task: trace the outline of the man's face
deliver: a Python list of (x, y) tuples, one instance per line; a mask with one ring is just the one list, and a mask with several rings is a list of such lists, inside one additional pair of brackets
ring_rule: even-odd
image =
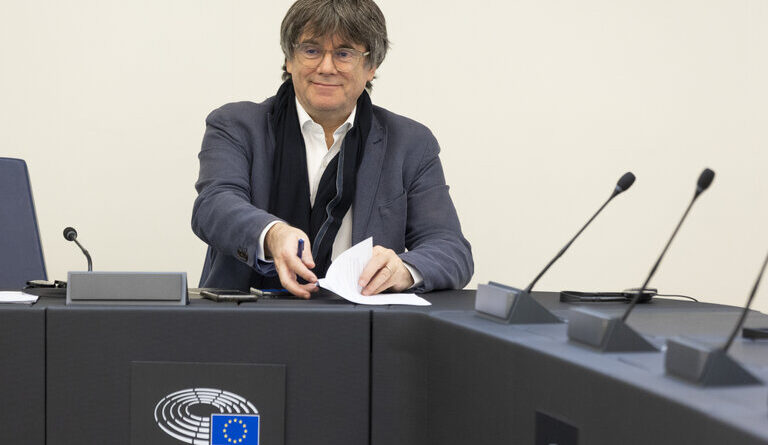
[[(367, 57), (363, 57), (351, 71), (345, 72), (339, 71), (334, 63), (332, 52), (329, 51), (322, 55), (322, 59), (316, 67), (312, 68), (307, 67), (300, 61), (296, 52), (293, 58), (286, 61), (286, 70), (291, 74), (296, 96), (303, 107), (315, 120), (327, 118), (332, 120), (345, 119), (356, 105), (357, 100), (364, 90), (367, 81), (371, 81), (375, 73), (375, 67), (368, 67)], [(350, 48), (363, 52), (367, 51), (363, 46), (335, 37), (313, 38), (304, 33), (297, 43), (311, 43), (316, 44), (326, 50), (331, 50), (339, 48)]]

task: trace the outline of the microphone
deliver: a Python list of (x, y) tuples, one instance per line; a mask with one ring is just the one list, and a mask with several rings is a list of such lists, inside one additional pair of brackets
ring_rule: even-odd
[(701, 342), (694, 339), (680, 336), (667, 340), (667, 350), (665, 356), (665, 372), (669, 375), (689, 381), (705, 387), (712, 386), (729, 386), (762, 384), (764, 383), (738, 362), (728, 355), (728, 351), (743, 324), (760, 283), (762, 277), (768, 264), (768, 254), (765, 259), (743, 310), (733, 331), (723, 347), (714, 347), (708, 343)]
[(761, 270), (756, 280), (740, 317), (733, 331), (722, 349), (725, 353), (730, 348), (739, 330), (743, 324), (748, 314), (752, 302), (759, 286), (760, 282), (768, 264), (768, 254), (767, 254), (762, 266)]
[[(709, 169), (705, 169), (699, 177), (695, 193), (693, 198), (644, 283), (634, 295), (630, 304), (622, 317), (609, 315), (586, 308), (580, 308), (572, 309), (570, 313), (567, 333), (570, 340), (591, 346), (603, 352), (635, 352), (658, 351), (657, 347), (652, 344), (626, 324), (627, 318), (646, 290), (662, 259), (698, 196), (710, 186), (714, 178), (715, 173)], [(670, 356), (668, 349), (666, 357)], [(673, 363), (672, 368), (676, 367)]]
[(528, 286), (525, 290), (523, 290), (493, 282), (478, 285), (475, 300), (475, 310), (482, 316), (488, 316), (492, 319), (510, 324), (532, 324), (563, 323), (562, 319), (556, 316), (532, 297), (531, 291), (537, 282), (558, 259), (563, 255), (576, 239), (607, 205), (615, 197), (631, 187), (636, 178), (631, 172), (626, 172), (618, 181), (609, 198), (576, 234), (544, 268)]
[(77, 233), (75, 229), (71, 227), (66, 227), (63, 232), (64, 238), (68, 241), (74, 241), (81, 250), (86, 257), (88, 265), (88, 272), (92, 271), (92, 261), (91, 257), (89, 253), (77, 240)]
[(621, 319), (624, 323), (636, 305), (644, 291), (647, 287), (651, 279), (655, 274), (663, 258), (691, 209), (697, 198), (706, 190), (707, 190), (713, 181), (716, 172), (706, 167), (699, 176), (695, 193), (687, 208), (650, 272), (645, 281), (633, 298), (629, 306), (623, 315)]
[(613, 198), (630, 188), (635, 181), (636, 177), (633, 173), (627, 172), (619, 179), (611, 195), (597, 211), (576, 234), (558, 253), (544, 268), (529, 285), (525, 290), (526, 293), (530, 293), (533, 287), (538, 281), (547, 271), (567, 250), (576, 239), (592, 222), (602, 211)]

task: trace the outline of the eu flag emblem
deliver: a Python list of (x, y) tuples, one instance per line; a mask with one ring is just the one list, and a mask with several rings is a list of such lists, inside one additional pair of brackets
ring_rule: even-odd
[(258, 445), (259, 433), (259, 415), (247, 414), (240, 415), (236, 414), (211, 414), (211, 445)]

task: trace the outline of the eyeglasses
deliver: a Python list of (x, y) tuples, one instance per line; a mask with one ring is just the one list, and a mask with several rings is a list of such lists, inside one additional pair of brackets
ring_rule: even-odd
[(369, 55), (371, 51), (365, 52), (361, 52), (351, 48), (338, 48), (330, 50), (324, 50), (321, 46), (310, 43), (302, 43), (298, 44), (294, 44), (296, 58), (305, 66), (309, 68), (316, 68), (324, 58), (326, 52), (332, 53), (332, 60), (337, 70), (341, 72), (348, 72), (357, 67), (362, 58)]

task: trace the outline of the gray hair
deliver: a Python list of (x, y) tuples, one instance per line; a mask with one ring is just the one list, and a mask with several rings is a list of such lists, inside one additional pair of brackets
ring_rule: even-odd
[[(373, 0), (297, 0), (289, 9), (281, 24), (281, 48), (287, 60), (294, 57), (294, 45), (303, 33), (307, 33), (314, 38), (337, 36), (350, 42), (363, 45), (369, 53), (365, 62), (368, 67), (379, 67), (383, 61), (389, 46), (384, 15)], [(291, 78), (284, 63), (282, 78), (286, 80)], [(368, 81), (365, 86), (368, 90), (372, 89), (372, 84)]]

